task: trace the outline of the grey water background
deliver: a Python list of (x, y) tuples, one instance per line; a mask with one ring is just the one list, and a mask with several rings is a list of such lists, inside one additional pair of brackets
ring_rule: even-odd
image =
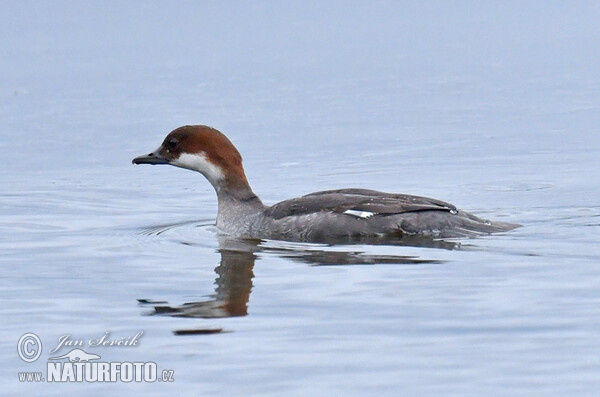
[[(0, 204), (0, 374), (4, 393), (59, 395), (72, 391), (90, 394), (267, 395), (591, 395), (600, 387), (600, 26), (600, 6), (593, 2), (201, 2), (64, 2), (0, 2), (0, 150), (2, 154)], [(227, 251), (213, 224), (217, 197), (201, 175), (170, 167), (133, 167), (130, 160), (157, 147), (168, 132), (183, 124), (210, 124), (227, 134), (242, 153), (250, 183), (266, 204), (328, 188), (361, 187), (435, 197), (487, 218), (522, 223), (523, 227), (508, 234), (454, 241), (459, 248), (383, 246), (323, 246), (266, 241), (249, 248), (242, 244)], [(17, 381), (18, 371), (42, 371), (61, 334), (84, 340), (101, 337), (108, 330), (114, 340), (144, 332), (137, 347), (83, 348), (112, 361), (155, 361), (160, 369), (173, 369), (175, 382), (146, 384), (25, 384)], [(227, 317), (218, 308), (228, 277), (242, 276), (241, 316)], [(30, 364), (21, 361), (15, 348), (20, 335), (34, 331), (44, 343), (40, 360)], [(140, 298), (177, 308), (187, 302), (201, 302), (197, 317), (152, 316), (153, 305), (138, 304)], [(217, 274), (215, 268), (227, 260), (243, 266), (246, 276)], [(221, 329), (228, 332), (210, 335), (175, 336), (174, 330)]]

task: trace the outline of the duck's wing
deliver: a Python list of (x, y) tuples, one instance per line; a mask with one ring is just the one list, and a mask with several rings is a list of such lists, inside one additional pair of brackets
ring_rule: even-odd
[(297, 198), (284, 201), (274, 205), (266, 210), (265, 215), (275, 219), (279, 219), (294, 215), (304, 215), (321, 212), (343, 213), (364, 218), (375, 216), (385, 216), (410, 212), (426, 211), (435, 210), (433, 211), (457, 212), (456, 207), (449, 203), (425, 197), (400, 194), (394, 194), (364, 189), (341, 189), (316, 192)]

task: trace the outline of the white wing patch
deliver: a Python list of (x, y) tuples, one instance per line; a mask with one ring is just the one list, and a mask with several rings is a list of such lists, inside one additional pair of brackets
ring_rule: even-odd
[(375, 215), (376, 213), (371, 212), (367, 211), (363, 211), (353, 210), (350, 209), (343, 212), (345, 214), (351, 215), (360, 218), (366, 219), (371, 217)]

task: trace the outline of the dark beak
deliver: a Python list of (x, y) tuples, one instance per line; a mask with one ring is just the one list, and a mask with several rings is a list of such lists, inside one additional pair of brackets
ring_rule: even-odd
[(161, 164), (169, 164), (169, 161), (167, 159), (160, 155), (158, 150), (156, 150), (156, 151), (146, 155), (139, 156), (133, 159), (132, 162), (134, 164), (150, 164), (154, 165)]

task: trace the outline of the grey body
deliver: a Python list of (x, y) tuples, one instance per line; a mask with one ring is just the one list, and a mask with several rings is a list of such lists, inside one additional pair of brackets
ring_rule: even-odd
[[(516, 224), (488, 221), (457, 209), (452, 204), (425, 197), (387, 193), (363, 189), (342, 189), (318, 192), (278, 203), (270, 207), (264, 206), (258, 198), (242, 201), (219, 198), (219, 212), (216, 225), (225, 232), (240, 237), (264, 239), (280, 239), (296, 241), (325, 242), (331, 239), (365, 237), (400, 237), (406, 235), (423, 235), (446, 238), (457, 237), (468, 237), (510, 230), (520, 226)], [(367, 213), (364, 217), (353, 214), (354, 212)]]

